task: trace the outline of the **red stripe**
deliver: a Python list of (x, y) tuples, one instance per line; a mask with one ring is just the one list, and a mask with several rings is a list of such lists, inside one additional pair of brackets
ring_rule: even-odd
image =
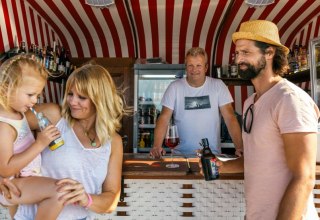
[[(243, 2), (244, 1), (239, 0), (235, 0), (233, 7), (230, 14), (227, 17), (225, 22), (222, 27), (220, 35), (218, 39), (216, 49), (217, 47), (216, 53), (217, 55), (215, 59), (217, 64), (222, 64), (222, 60), (223, 58), (222, 54), (225, 54), (224, 49), (224, 45), (227, 38), (227, 35), (231, 25), (234, 20), (236, 15), (240, 8)], [(231, 39), (228, 39), (230, 42), (231, 44)]]
[(0, 53), (5, 52), (4, 45), (4, 39), (3, 41), (1, 26), (0, 27)]
[[(315, 0), (309, 1), (311, 0), (307, 1), (291, 16), (281, 28), (279, 31), (280, 37), (281, 39), (281, 37), (287, 29), (289, 29), (291, 24), (293, 24), (297, 19), (302, 14), (311, 6), (314, 1)], [(304, 26), (306, 23), (304, 21), (302, 26)], [(280, 15), (283, 17), (284, 15), (285, 14)], [(301, 21), (300, 25), (302, 23)], [(309, 18), (308, 21), (310, 20)], [(295, 33), (297, 33), (296, 31)], [(305, 21), (305, 18), (304, 20)]]
[(142, 18), (141, 14), (140, 5), (139, 1), (131, 0), (131, 4), (133, 12), (136, 28), (138, 35), (139, 47), (139, 52), (138, 56), (141, 58), (146, 58), (146, 50), (145, 39), (145, 35), (144, 31)]
[[(116, 1), (116, 5), (124, 30), (127, 42), (128, 53), (129, 57), (136, 57), (139, 55), (135, 54), (135, 48), (132, 30), (127, 14), (124, 3), (123, 1)], [(119, 46), (119, 47), (114, 49), (116, 49), (116, 54), (120, 54), (121, 50), (121, 47)], [(117, 37), (118, 38), (114, 38), (114, 41), (114, 42), (118, 42), (115, 40), (119, 38), (119, 34)], [(116, 43), (115, 46), (119, 44), (120, 45), (120, 43)], [(116, 27), (113, 28), (116, 30)], [(120, 52), (117, 51), (119, 50)]]
[[(250, 20), (251, 16), (252, 16), (256, 9), (253, 6), (252, 8), (248, 8), (245, 13), (241, 20), (240, 24), (245, 21), (246, 21)], [(229, 57), (229, 63), (231, 63), (232, 59), (232, 53), (235, 53), (235, 44), (232, 43), (230, 48)], [(237, 29), (238, 31), (239, 26)], [(230, 40), (231, 42), (231, 39)]]
[[(82, 19), (79, 15), (78, 12), (73, 6), (70, 0), (62, 0), (63, 3), (70, 13), (70, 14), (74, 19), (75, 20), (82, 31), (85, 37), (89, 48), (90, 56), (91, 57), (97, 57), (95, 46), (93, 42), (92, 36), (90, 32), (86, 26)], [(55, 13), (57, 14), (61, 14), (62, 16), (63, 17), (58, 16), (65, 26), (71, 27), (73, 26), (69, 23), (65, 16), (64, 17), (60, 11)], [(74, 32), (73, 34), (79, 39), (77, 34), (73, 28), (72, 27), (72, 31), (68, 28), (69, 32)], [(52, 3), (56, 9), (51, 9), (54, 11), (59, 9)], [(82, 47), (81, 44), (85, 43), (79, 41), (79, 46)]]
[(318, 35), (320, 27), (320, 16), (318, 16), (317, 19), (315, 28), (314, 37), (318, 37), (320, 35)]
[[(211, 52), (213, 49), (212, 45), (213, 43), (213, 38), (216, 31), (216, 29), (218, 26), (219, 18), (221, 17), (225, 7), (226, 7), (227, 1), (218, 1), (217, 9), (216, 9), (212, 19), (211, 22), (210, 26), (208, 30), (207, 38), (206, 42), (205, 49), (208, 54), (208, 59), (210, 63), (211, 61)], [(222, 65), (222, 63), (215, 63), (218, 65)]]
[(158, 21), (157, 4), (157, 0), (148, 0), (149, 11), (150, 23), (151, 27), (152, 41), (153, 57), (159, 57), (159, 40), (158, 25)]
[(304, 33), (304, 28), (300, 33), (299, 41), (299, 45), (303, 45), (302, 44)]
[(48, 92), (49, 100), (45, 100), (48, 102), (53, 102), (53, 97), (51, 91), (51, 86), (50, 81), (47, 81), (47, 86)]
[(202, 30), (205, 17), (206, 14), (210, 3), (210, 0), (202, 0), (201, 2), (199, 11), (196, 22), (195, 27), (193, 39), (192, 46), (195, 47), (199, 46), (201, 30)]
[(24, 1), (20, 1), (22, 16), (23, 24), (24, 22), (25, 34), (27, 39), (26, 40), (30, 46), (31, 42), (32, 44), (31, 40), (29, 28), (29, 23), (28, 25), (27, 19), (25, 7)]
[(268, 16), (277, 5), (278, 4), (280, 0), (277, 0), (273, 3), (275, 4), (273, 4), (266, 6), (262, 13), (260, 15), (258, 19), (259, 20), (266, 20)]
[(165, 21), (166, 35), (165, 37), (166, 41), (166, 59), (168, 63), (172, 63), (172, 47), (173, 41), (172, 43), (173, 35), (173, 25), (174, 7), (174, 0), (166, 0)]
[(245, 100), (248, 98), (248, 87), (246, 86), (240, 86), (241, 88), (241, 104), (242, 108), (243, 108)]
[[(15, 46), (14, 43), (14, 39), (12, 35), (13, 33), (12, 34), (11, 24), (8, 11), (7, 5), (6, 1), (2, 1), (2, 6), (4, 15), (5, 23), (7, 31), (7, 35), (8, 39), (9, 47), (12, 48)], [(19, 39), (18, 40), (19, 42)]]
[[(83, 8), (91, 22), (97, 33), (98, 37), (100, 41), (102, 52), (102, 56), (104, 57), (108, 57), (110, 56), (109, 53), (107, 41), (107, 37), (105, 36), (100, 24), (97, 18), (93, 12), (92, 7), (86, 4), (85, 3), (84, 1), (80, 1)], [(89, 39), (92, 40), (92, 45), (93, 43), (92, 49), (94, 49), (96, 49), (95, 48), (92, 37)], [(74, 13), (78, 16), (76, 17), (80, 17), (78, 13)], [(85, 27), (86, 27), (84, 24), (82, 25)], [(87, 28), (86, 29), (89, 33), (88, 29)], [(90, 33), (89, 34), (89, 36), (91, 36)], [(95, 55), (96, 57), (97, 55), (95, 53)], [(82, 21), (81, 17), (80, 20)], [(95, 52), (96, 53), (96, 51), (94, 50)]]
[[(53, 46), (53, 44), (51, 44), (51, 42), (48, 28), (48, 24), (47, 23), (43, 24), (45, 25), (45, 29), (47, 38), (47, 43), (48, 41), (47, 45)], [(54, 51), (54, 48), (53, 49)]]
[(37, 17), (39, 28), (41, 40), (43, 46), (46, 46), (46, 43), (44, 37), (44, 33), (42, 25), (42, 23), (41, 18), (38, 14)]
[[(52, 9), (52, 12), (56, 13), (57, 17), (60, 18), (61, 22), (67, 26), (66, 28), (70, 33), (72, 37), (76, 47), (77, 52), (79, 57), (83, 57), (83, 52), (81, 44), (77, 35), (70, 24), (69, 24), (60, 11), (55, 5), (52, 1), (41, 1), (42, 4), (51, 4), (47, 6)], [(55, 30), (62, 41), (63, 46), (68, 49), (70, 49), (69, 46), (68, 42), (65, 37), (65, 36), (58, 26), (53, 21), (48, 15), (38, 4), (35, 0), (28, 0), (29, 2), (32, 6), (48, 23)]]
[(272, 21), (273, 22), (276, 24), (280, 21), (283, 17), (294, 5), (292, 2), (288, 1), (285, 5), (274, 18)]
[(30, 23), (33, 32), (34, 38), (34, 40), (35, 44), (39, 46), (40, 47), (42, 47), (42, 45), (39, 45), (37, 33), (36, 28), (35, 19), (34, 14), (32, 8), (29, 8), (29, 12), (31, 20), (31, 25)]
[(312, 24), (314, 23), (310, 22), (308, 26), (307, 34), (305, 43), (303, 44), (307, 46), (305, 47), (308, 47), (308, 45), (310, 38), (312, 28)]
[(59, 91), (59, 85), (61, 84), (54, 82), (53, 81), (54, 87), (53, 86), (54, 90), (54, 94), (56, 98), (55, 99), (57, 104), (59, 104), (59, 100), (60, 102), (59, 97), (59, 93), (58, 95)]
[(118, 32), (116, 27), (112, 18), (109, 10), (102, 10), (102, 13), (104, 17), (105, 21), (106, 21), (110, 31), (114, 44), (115, 51), (116, 57), (122, 57), (122, 54), (120, 41)]
[[(12, 8), (14, 16), (15, 23), (17, 36), (20, 42), (22, 39), (21, 30), (20, 25), (18, 14), (17, 9), (16, 1), (11, 1), (12, 5)], [(25, 39), (23, 39), (23, 40), (27, 40)]]
[(188, 27), (189, 20), (190, 16), (191, 7), (192, 5), (192, 1), (184, 1), (182, 10), (181, 21), (180, 29), (179, 42), (179, 63), (184, 63), (185, 59), (186, 43), (186, 38)]
[(233, 85), (229, 85), (228, 88), (231, 95), (234, 101), (232, 104), (233, 108), (235, 109), (235, 101), (236, 103), (235, 96), (235, 86)]
[[(291, 43), (296, 35), (296, 33), (298, 33), (301, 28), (302, 28), (319, 13), (320, 13), (320, 7), (317, 7), (316, 9), (312, 11), (309, 15), (298, 24), (294, 30), (293, 29), (287, 40), (285, 44), (286, 45), (291, 45)], [(295, 16), (298, 17), (298, 15)]]

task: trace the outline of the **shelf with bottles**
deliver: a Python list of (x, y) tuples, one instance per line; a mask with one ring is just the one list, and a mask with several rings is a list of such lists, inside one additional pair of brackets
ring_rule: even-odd
[(27, 51), (26, 41), (21, 41), (19, 45), (7, 52), (7, 58), (23, 53), (28, 54), (32, 57), (38, 62), (42, 64), (48, 71), (49, 75), (48, 79), (51, 81), (61, 82), (62, 79), (67, 79), (70, 74), (76, 67), (70, 63), (71, 56), (70, 51), (62, 46), (57, 44), (53, 41), (53, 48), (49, 45), (41, 47), (31, 43)]

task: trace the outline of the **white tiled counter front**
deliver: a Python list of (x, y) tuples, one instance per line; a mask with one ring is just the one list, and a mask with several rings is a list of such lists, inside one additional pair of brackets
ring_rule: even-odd
[[(169, 220), (178, 219), (183, 219), (210, 220), (214, 219), (221, 220), (238, 220), (243, 219), (245, 210), (245, 205), (243, 193), (243, 180), (220, 180), (207, 182), (202, 180), (170, 180), (148, 179), (125, 179), (126, 186), (125, 191), (126, 196), (124, 199), (126, 206), (118, 207), (116, 211), (110, 215), (94, 215), (93, 219), (99, 220), (110, 219), (122, 219), (139, 220), (148, 219), (152, 220), (163, 219)], [(126, 216), (116, 216), (119, 212)]]

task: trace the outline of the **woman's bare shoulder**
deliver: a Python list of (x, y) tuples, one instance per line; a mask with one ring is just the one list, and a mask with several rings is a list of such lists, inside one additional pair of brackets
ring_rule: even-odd
[(45, 116), (47, 116), (52, 123), (55, 124), (61, 119), (61, 108), (58, 104), (52, 103), (44, 103), (35, 106), (35, 110), (38, 112), (43, 112)]

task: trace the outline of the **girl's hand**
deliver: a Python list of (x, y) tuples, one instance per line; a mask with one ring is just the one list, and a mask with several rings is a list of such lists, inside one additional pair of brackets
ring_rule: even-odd
[(66, 179), (59, 180), (56, 185), (61, 186), (58, 188), (58, 192), (60, 192), (64, 195), (59, 198), (59, 200), (64, 202), (64, 205), (75, 204), (76, 204), (86, 208), (89, 203), (89, 198), (82, 184), (74, 180), (66, 178)]
[(17, 186), (12, 183), (9, 179), (3, 178), (0, 177), (0, 192), (5, 198), (9, 200), (10, 199), (13, 197), (20, 197), (21, 195), (21, 193), (17, 187)]
[(49, 125), (42, 131), (38, 133), (37, 134), (36, 142), (38, 143), (45, 148), (46, 147), (53, 141), (61, 136), (61, 135), (58, 129), (53, 125)]

